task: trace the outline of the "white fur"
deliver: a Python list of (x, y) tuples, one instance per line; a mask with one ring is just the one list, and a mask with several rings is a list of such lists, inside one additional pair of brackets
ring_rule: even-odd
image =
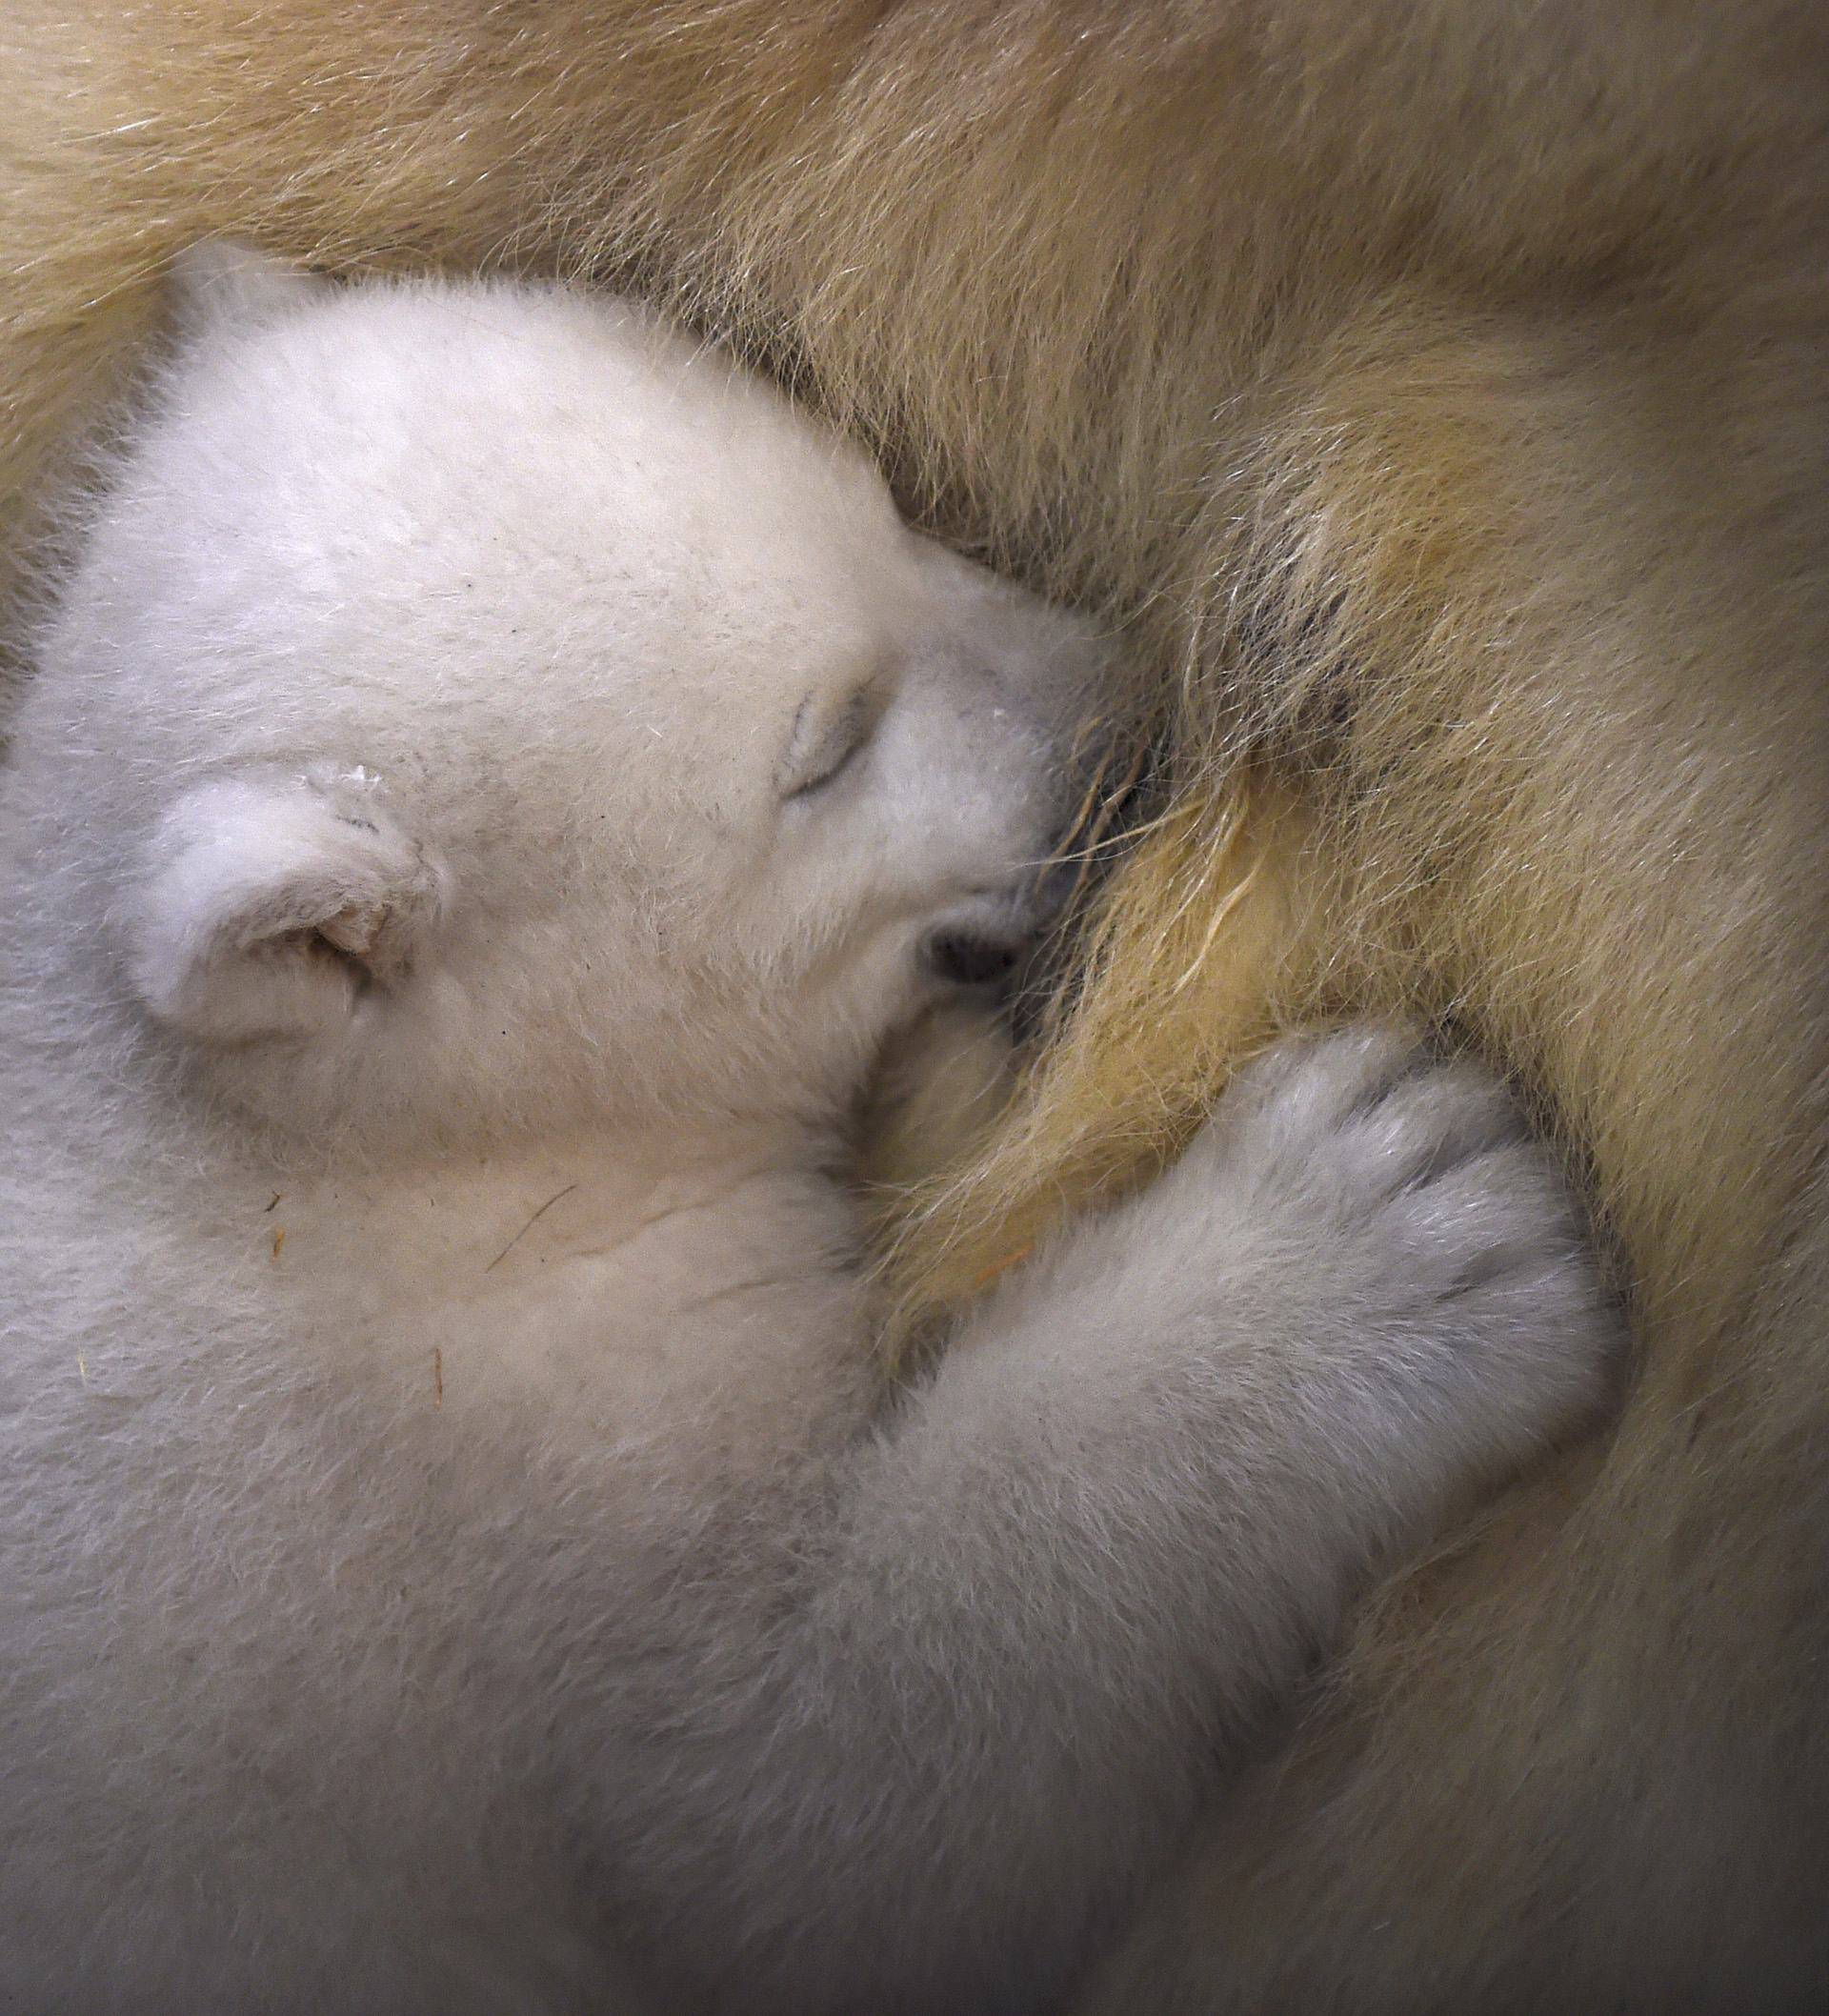
[(0, 1281), (6, 1294), (0, 1997), (10, 2010), (963, 2009), (1038, 2006), (1168, 1850), (1222, 1765), (1280, 1707), (1366, 1578), (1597, 1404), (1612, 1335), (1562, 1188), (1487, 1079), (1373, 1031), (1282, 1048), (1244, 1080), (1170, 1176), (1011, 1274), (926, 1382), (894, 1400), (878, 1392), (840, 1130), (873, 1057), (935, 994), (921, 950), (935, 930), (1017, 941), (1048, 905), (1040, 866), (1080, 791), (1071, 749), (1107, 657), (1083, 629), (908, 533), (869, 467), (756, 384), (623, 305), (511, 287), (325, 289), (229, 256), (191, 272), (185, 339), (140, 440), (113, 474), (44, 647), (5, 791)]

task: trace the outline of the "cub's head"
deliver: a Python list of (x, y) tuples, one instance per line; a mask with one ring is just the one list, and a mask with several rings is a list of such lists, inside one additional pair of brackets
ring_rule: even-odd
[(181, 339), (149, 421), (100, 500), (20, 733), (42, 843), (73, 863), (62, 884), (129, 1007), (220, 1095), (278, 1123), (454, 1128), (549, 1125), (595, 1111), (756, 1110), (829, 1097), (947, 974), (966, 978), (1037, 927), (1058, 884), (1041, 871), (1086, 790), (1082, 724), (1111, 696), (1108, 654), (1087, 629), (909, 531), (870, 463), (756, 380), (629, 305), (545, 287), (423, 284), (337, 288), (226, 248), (205, 249), (182, 275)]

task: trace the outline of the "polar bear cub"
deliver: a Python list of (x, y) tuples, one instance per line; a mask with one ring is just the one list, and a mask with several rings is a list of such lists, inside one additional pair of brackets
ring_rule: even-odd
[(1357, 1589), (1597, 1406), (1614, 1333), (1559, 1181), (1485, 1078), (1365, 1028), (1272, 1053), (1159, 1184), (1069, 1233), (994, 1293), (923, 1384), (880, 1391), (844, 1167), (844, 1118), (879, 1045), (950, 983), (1034, 933), (1058, 896), (1042, 865), (1075, 807), (1079, 725), (1116, 675), (1091, 633), (908, 531), (871, 467), (753, 379), (624, 304), (533, 286), (327, 286), (224, 250), (191, 262), (183, 333), (50, 618), (0, 805), (4, 1472), (0, 1483), (0, 1998), (13, 2010), (1000, 2009), (1044, 2004), (1331, 1638)]

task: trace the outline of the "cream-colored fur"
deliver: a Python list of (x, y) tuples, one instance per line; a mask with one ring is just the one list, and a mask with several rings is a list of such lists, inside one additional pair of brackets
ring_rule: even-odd
[[(8, 17), (0, 374), (13, 513), (46, 491), (55, 441), (121, 370), (169, 251), (203, 231), (238, 228), (332, 266), (512, 259), (638, 282), (732, 333), (886, 448), (907, 494), (953, 534), (1129, 620), (1176, 713), (1179, 812), (1115, 893), (1097, 989), (1052, 1111), (944, 1220), (952, 1260), (915, 1270), (943, 1298), (1012, 1251), (1059, 1174), (1102, 1179), (1182, 1135), (1265, 1015), (1344, 1001), (1450, 1014), (1519, 1075), (1590, 1168), (1637, 1284), (1640, 1374), (1612, 1446), (1529, 1491), (1377, 1611), (1277, 1765), (1234, 1805), (1114, 1965), (1109, 2007), (1777, 2006), (1829, 1986), (1829, 1763), (1823, 1735), (1825, 1320), (1824, 721), (1825, 30), (1814, 7), (1612, 0), (1586, 9), (1361, 0), (903, 8), (625, 5), (68, 9), (24, 0)], [(1272, 845), (1241, 897), (1235, 760), (1250, 753), (1321, 837), (1307, 853)], [(1137, 1044), (1099, 1003), (1142, 998), (1158, 1040)]]
[(85, 516), (80, 554), (45, 623), (0, 799), (0, 897), (21, 927), (0, 955), (0, 2002), (10, 2011), (231, 2012), (985, 2011), (1041, 2009), (1182, 1837), (1199, 1794), (1278, 1709), (1373, 1575), (1598, 1411), (1618, 1338), (1563, 1181), (1488, 1074), (1373, 1028), (1281, 1046), (1143, 1195), (1062, 1231), (972, 1318), (932, 1377), (892, 1390), (874, 1339), (844, 1125), (885, 1039), (1037, 933), (1072, 875), (1050, 859), (1088, 784), (1074, 750), (1118, 671), (1096, 633), (909, 531), (867, 461), (727, 360), (625, 303), (552, 286), (331, 284), (217, 245), (188, 258), (178, 348)]

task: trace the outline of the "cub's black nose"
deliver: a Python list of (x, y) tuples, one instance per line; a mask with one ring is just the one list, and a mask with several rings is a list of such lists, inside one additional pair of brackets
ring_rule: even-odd
[(1011, 943), (976, 936), (955, 928), (934, 932), (922, 947), (927, 965), (940, 978), (955, 984), (970, 986), (991, 985), (1008, 979), (1015, 968), (1020, 948)]

